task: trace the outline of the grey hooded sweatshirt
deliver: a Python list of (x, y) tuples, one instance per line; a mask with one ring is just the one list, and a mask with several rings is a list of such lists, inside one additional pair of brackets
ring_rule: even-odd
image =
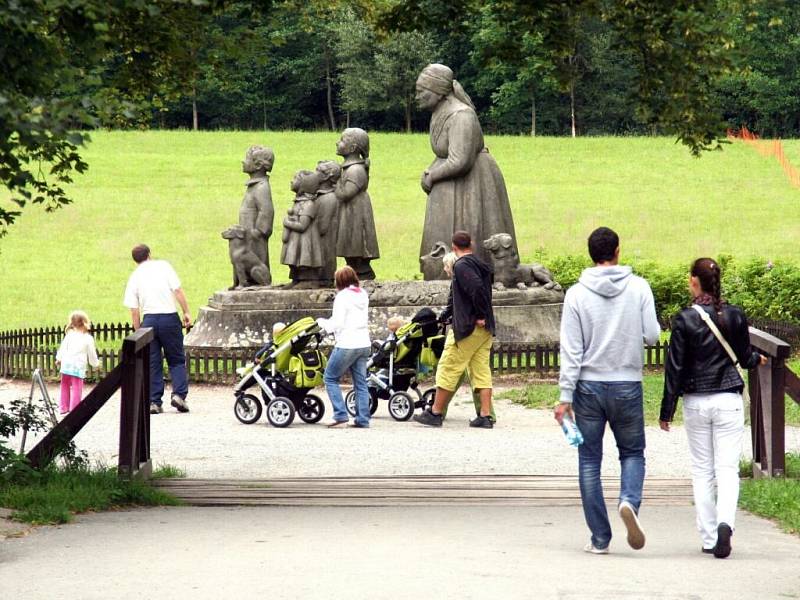
[(642, 381), (643, 343), (654, 344), (659, 340), (660, 329), (655, 311), (653, 295), (647, 281), (633, 274), (630, 266), (598, 266), (584, 270), (577, 284), (571, 287), (565, 295), (560, 330), (560, 402), (572, 402), (577, 381)]

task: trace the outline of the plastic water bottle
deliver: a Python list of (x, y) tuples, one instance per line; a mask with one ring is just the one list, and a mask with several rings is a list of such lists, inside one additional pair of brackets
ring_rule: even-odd
[(584, 439), (579, 429), (576, 424), (568, 413), (564, 413), (562, 420), (561, 427), (568, 442), (571, 446), (576, 447), (583, 443)]

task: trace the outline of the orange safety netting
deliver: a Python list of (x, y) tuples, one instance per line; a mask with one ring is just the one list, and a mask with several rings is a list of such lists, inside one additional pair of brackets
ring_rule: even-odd
[(754, 148), (763, 156), (776, 158), (793, 187), (800, 188), (800, 172), (793, 166), (785, 155), (782, 143), (779, 139), (773, 140), (762, 140), (755, 134), (749, 131), (746, 127), (742, 127), (738, 132), (730, 129), (727, 132), (727, 137), (732, 140), (740, 140)]

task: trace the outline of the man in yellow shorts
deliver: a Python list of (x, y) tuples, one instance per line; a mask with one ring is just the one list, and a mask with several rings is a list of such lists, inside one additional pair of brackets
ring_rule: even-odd
[(480, 394), (480, 414), (470, 422), (470, 427), (493, 428), (494, 422), (491, 417), (492, 407), (492, 383), (489, 359), (495, 327), (495, 322), (492, 307), (492, 268), (473, 255), (471, 237), (466, 231), (457, 231), (452, 237), (452, 250), (457, 256), (448, 304), (442, 316), (453, 320), (436, 373), (436, 397), (432, 407), (414, 416), (414, 420), (424, 425), (438, 427), (442, 425), (443, 412), (453, 395), (465, 370), (469, 371), (472, 388)]

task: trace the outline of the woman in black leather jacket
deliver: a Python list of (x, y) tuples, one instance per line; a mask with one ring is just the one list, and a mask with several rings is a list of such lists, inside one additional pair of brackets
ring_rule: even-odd
[(698, 528), (703, 543), (702, 551), (723, 559), (729, 555), (739, 492), (738, 468), (744, 430), (744, 411), (742, 392), (745, 384), (728, 352), (695, 307), (700, 308), (709, 316), (733, 351), (740, 366), (745, 369), (751, 369), (767, 361), (750, 346), (748, 326), (744, 312), (738, 307), (726, 304), (721, 299), (721, 272), (718, 264), (710, 258), (700, 258), (693, 263), (689, 279), (689, 288), (693, 298), (693, 306), (684, 309), (673, 319), (660, 416), (660, 428), (669, 432), (679, 396), (684, 396), (683, 415), (690, 450), (693, 489)]

